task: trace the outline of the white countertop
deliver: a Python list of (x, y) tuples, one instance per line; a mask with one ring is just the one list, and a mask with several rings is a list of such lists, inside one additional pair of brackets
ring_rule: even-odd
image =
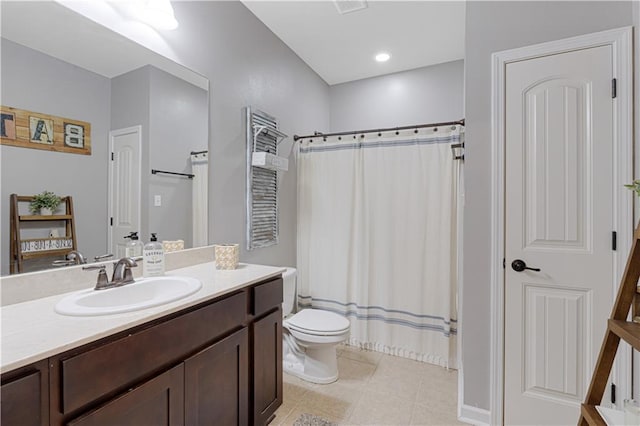
[(167, 272), (166, 276), (187, 276), (199, 279), (203, 285), (202, 289), (190, 296), (167, 304), (133, 312), (92, 317), (77, 317), (60, 315), (54, 311), (55, 304), (69, 293), (52, 296), (6, 306), (0, 308), (1, 331), (0, 350), (0, 372), (4, 373), (54, 355), (181, 310), (205, 301), (234, 291), (269, 278), (280, 275), (285, 269), (280, 267), (240, 264), (237, 270), (216, 270), (213, 261)]

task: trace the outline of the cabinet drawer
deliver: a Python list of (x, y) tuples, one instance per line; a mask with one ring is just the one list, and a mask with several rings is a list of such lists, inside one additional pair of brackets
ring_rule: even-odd
[(61, 391), (60, 406), (62, 413), (68, 413), (102, 397), (123, 389), (158, 371), (166, 368), (179, 361), (221, 335), (241, 325), (246, 319), (246, 297), (244, 292), (224, 299), (109, 343), (60, 361), (60, 387)]
[(283, 281), (281, 277), (276, 279), (256, 286), (252, 288), (252, 315), (257, 316), (267, 312), (281, 305), (283, 301)]

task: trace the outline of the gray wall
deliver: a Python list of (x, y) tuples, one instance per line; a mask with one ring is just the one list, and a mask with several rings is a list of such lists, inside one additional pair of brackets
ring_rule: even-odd
[[(329, 129), (329, 86), (239, 2), (194, 2), (173, 2), (180, 26), (177, 30), (162, 32), (162, 36), (184, 65), (206, 76), (210, 81), (208, 125), (209, 129), (208, 146), (210, 153), (209, 201), (210, 205), (209, 242), (238, 242), (242, 246), (241, 261), (278, 265), (296, 265), (296, 192), (295, 161), (290, 162), (290, 171), (282, 175), (280, 191), (280, 245), (249, 252), (245, 252), (245, 132), (243, 122), (243, 107), (250, 105), (277, 117), (284, 132), (290, 134)], [(82, 250), (92, 255), (106, 251), (107, 189), (106, 179), (109, 123), (116, 129), (143, 123), (155, 113), (142, 105), (114, 100), (114, 117), (111, 121), (109, 104), (110, 88), (108, 79), (103, 79), (105, 96), (97, 96), (96, 89), (84, 83), (89, 77), (78, 76), (83, 70), (59, 71), (60, 76), (53, 83), (45, 78), (51, 69), (71, 67), (59, 61), (54, 65), (42, 64), (30, 57), (20, 67), (16, 61), (4, 60), (6, 50), (3, 43), (2, 80), (3, 104), (75, 118), (92, 122), (94, 154), (88, 157), (28, 150), (30, 156), (39, 159), (56, 158), (56, 168), (62, 175), (62, 187), (48, 184), (46, 189), (68, 193), (70, 184), (91, 194), (91, 203), (77, 211), (78, 216), (95, 220), (93, 225), (80, 225), (78, 235), (89, 235), (96, 248), (80, 244)], [(2, 199), (7, 199), (10, 192), (31, 193), (40, 190), (6, 185), (25, 162), (14, 155), (26, 155), (17, 148), (2, 147)], [(45, 98), (38, 96), (39, 88), (32, 86), (26, 89), (34, 102), (28, 104), (16, 102), (26, 97), (12, 81), (19, 76), (28, 77), (25, 81), (37, 81), (55, 89), (57, 96)], [(114, 94), (130, 91), (148, 91), (150, 86), (138, 86), (134, 79), (114, 78)], [(179, 138), (168, 150), (180, 149), (180, 161), (166, 166), (184, 168), (191, 148), (187, 141)], [(71, 81), (80, 85), (81, 102), (60, 102), (66, 95)], [(151, 152), (143, 149), (143, 170), (151, 169)], [(280, 145), (281, 153), (289, 154), (293, 144), (290, 138)], [(154, 208), (148, 203), (154, 194), (150, 192), (142, 200), (143, 212)], [(184, 188), (155, 188), (159, 191), (171, 190), (175, 194), (184, 194)], [(90, 177), (81, 181), (73, 179), (80, 170)], [(153, 229), (163, 238), (173, 238), (161, 229)], [(142, 226), (143, 239), (148, 239), (149, 228)], [(175, 154), (160, 155), (159, 164)], [(148, 175), (143, 172), (143, 185), (150, 182)], [(150, 145), (147, 136), (143, 132), (143, 144)], [(199, 140), (195, 149), (205, 148)], [(2, 223), (2, 230), (8, 230), (8, 224)], [(176, 230), (174, 235), (182, 234), (185, 230)], [(3, 250), (9, 246), (4, 237)], [(86, 197), (72, 193), (79, 200)], [(151, 226), (161, 228), (165, 226), (159, 223)], [(9, 216), (3, 209), (3, 220)], [(163, 115), (161, 106), (156, 113)], [(95, 100), (105, 98), (104, 104)]]
[[(633, 6), (634, 44), (634, 93), (635, 99), (634, 106), (635, 140), (638, 148), (640, 141), (640, 49), (640, 2), (634, 1)], [(640, 384), (640, 352), (634, 350), (633, 357), (634, 384)], [(635, 148), (635, 179), (640, 179), (640, 149)], [(634, 213), (634, 224), (638, 224), (638, 220), (640, 216), (640, 197), (636, 197)], [(633, 391), (633, 399), (640, 400), (640, 386), (635, 385)]]
[(493, 52), (619, 27), (632, 25), (632, 2), (473, 2), (467, 2), (466, 15), (465, 80), (466, 143), (465, 162), (465, 187), (466, 191), (464, 229), (464, 277), (463, 326), (464, 404), (489, 410), (491, 396), (489, 392), (490, 376), (490, 260), (489, 256), (490, 226), (490, 176), (491, 172), (490, 143), (491, 68), (490, 57)]
[[(152, 66), (148, 66), (150, 79), (150, 105), (149, 160), (151, 168), (176, 172), (191, 173), (190, 151), (200, 151), (208, 149), (208, 105), (209, 95), (206, 91)], [(192, 247), (192, 181), (186, 178), (164, 175), (150, 175), (148, 190), (143, 187), (142, 196), (146, 198), (149, 207), (148, 214), (148, 233), (157, 232), (159, 240), (172, 240), (183, 239), (186, 247)], [(162, 206), (154, 206), (153, 199), (154, 195), (160, 195), (162, 199)], [(148, 242), (150, 237), (149, 233), (141, 235), (144, 242)]]
[[(295, 163), (290, 161), (290, 170), (284, 173), (280, 190), (280, 244), (247, 252), (245, 238), (245, 130), (243, 124), (243, 107), (250, 105), (279, 118), (281, 130), (290, 135), (307, 133), (316, 129), (329, 129), (329, 87), (315, 73), (246, 8), (239, 2), (173, 2), (176, 17), (180, 25), (178, 30), (163, 32), (163, 37), (179, 58), (182, 64), (206, 76), (210, 81), (210, 132), (209, 141), (210, 161), (209, 202), (210, 220), (209, 235), (211, 243), (241, 243), (241, 261), (277, 265), (296, 265), (296, 182)], [(285, 153), (291, 149), (292, 143), (290, 138), (279, 147)]]
[(449, 121), (463, 119), (463, 85), (464, 61), (460, 60), (427, 67), (330, 86), (330, 109), (331, 131), (345, 131)]
[[(166, 175), (151, 175), (149, 170), (154, 169), (184, 173), (191, 173), (190, 152), (206, 150), (208, 143), (208, 105), (209, 97), (207, 91), (152, 66), (148, 65), (114, 78), (112, 82), (112, 130), (140, 125), (142, 129), (142, 165), (141, 224), (140, 237), (143, 242), (148, 243), (151, 231), (157, 233), (159, 240), (169, 240), (184, 239), (186, 248), (192, 246), (191, 208), (192, 196), (192, 181), (186, 178)], [(162, 206), (154, 206), (154, 195), (161, 195)]]
[[(9, 273), (9, 194), (32, 195), (48, 189), (60, 195), (73, 196), (79, 250), (90, 256), (106, 253), (107, 209), (107, 191), (106, 178), (107, 170), (108, 136), (110, 120), (110, 80), (2, 38), (1, 45), (1, 105), (85, 121), (91, 124), (92, 154), (88, 156), (0, 145), (1, 167), (1, 190), (0, 194), (2, 247), (2, 276)], [(48, 236), (48, 228), (39, 232)]]
[[(150, 163), (149, 137), (150, 121), (150, 67), (143, 67), (116, 77), (112, 79), (111, 106), (111, 129), (116, 130), (140, 125), (142, 129), (141, 144), (141, 188), (148, 188), (149, 183)], [(146, 192), (143, 190), (141, 196), (141, 227), (139, 236), (143, 242), (147, 243), (148, 225), (149, 198), (145, 196)]]

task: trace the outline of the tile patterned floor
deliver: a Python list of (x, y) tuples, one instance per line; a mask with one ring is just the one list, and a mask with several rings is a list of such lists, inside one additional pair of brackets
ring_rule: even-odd
[(317, 385), (306, 382), (284, 373), (284, 401), (271, 425), (276, 426), (292, 425), (302, 414), (307, 413), (317, 415), (340, 425), (463, 425), (456, 418), (457, 390), (457, 372), (432, 365), (370, 351), (363, 351), (347, 346), (339, 346), (338, 351), (339, 381), (329, 385)]

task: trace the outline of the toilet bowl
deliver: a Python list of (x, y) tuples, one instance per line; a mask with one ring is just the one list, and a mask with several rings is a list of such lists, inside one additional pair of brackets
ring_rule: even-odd
[(293, 313), (297, 297), (296, 278), (296, 270), (288, 267), (283, 276), (283, 290), (284, 294), (283, 313), (284, 317), (283, 326), (283, 363), (284, 371), (310, 382), (324, 384), (335, 382), (338, 378), (336, 346), (348, 339), (350, 324), (345, 317), (335, 313), (318, 309), (304, 309), (294, 314)]

